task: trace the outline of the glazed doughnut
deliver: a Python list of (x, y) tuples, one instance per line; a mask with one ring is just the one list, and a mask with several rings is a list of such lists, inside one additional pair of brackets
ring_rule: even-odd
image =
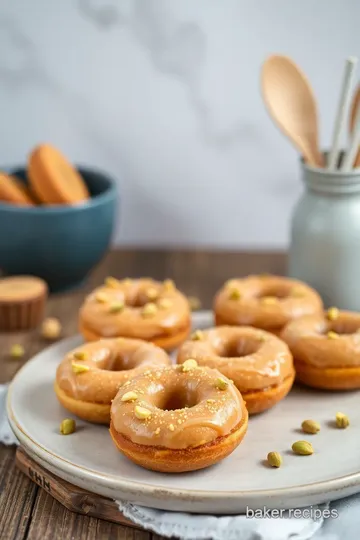
[(178, 351), (177, 362), (181, 364), (190, 358), (195, 359), (199, 365), (217, 369), (225, 376), (232, 380), (245, 400), (247, 409), (250, 414), (258, 413), (270, 408), (287, 395), (293, 384), (295, 373), (291, 354), (286, 344), (272, 334), (252, 327), (244, 327), (225, 326), (203, 331), (196, 331), (191, 340), (184, 343)]
[(221, 375), (217, 370), (198, 367), (194, 359), (181, 366), (174, 366), (151, 371), (138, 376), (120, 389), (111, 406), (111, 416), (110, 433), (118, 449), (126, 456), (138, 465), (151, 470), (174, 473), (197, 470), (210, 466), (226, 457), (236, 448), (246, 433), (248, 421), (248, 415), (243, 399), (233, 383)]
[(283, 331), (281, 337), (288, 345), (293, 354), (297, 379), (306, 385), (317, 388), (333, 390), (346, 390), (360, 388), (360, 313), (341, 311), (335, 308), (331, 308), (323, 314), (304, 317), (287, 325)]
[(82, 334), (87, 341), (120, 336), (150, 341), (166, 350), (173, 350), (188, 337), (191, 326), (189, 303), (184, 295), (178, 291), (171, 280), (167, 280), (162, 283), (150, 279), (120, 280), (110, 277), (105, 280), (105, 284), (93, 291), (86, 299), (80, 310), (79, 325)]
[(304, 283), (293, 279), (268, 275), (270, 276), (249, 276), (245, 278), (229, 280), (216, 295), (214, 303), (215, 320), (217, 325), (241, 325), (252, 326), (269, 331), (278, 335), (287, 323), (302, 316), (320, 312), (323, 308), (322, 300), (316, 291)]
[(170, 360), (165, 351), (150, 343), (132, 339), (119, 338), (115, 339), (106, 339), (91, 343), (87, 343), (68, 353), (58, 367), (56, 373), (55, 390), (58, 400), (68, 410), (79, 417), (90, 422), (109, 424), (110, 420), (110, 405), (119, 388), (131, 378), (152, 367), (166, 366), (170, 364)]

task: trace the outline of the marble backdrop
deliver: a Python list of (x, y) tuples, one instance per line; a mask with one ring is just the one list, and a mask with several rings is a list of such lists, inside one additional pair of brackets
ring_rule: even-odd
[(345, 56), (360, 54), (360, 2), (348, 0), (186, 0), (3, 0), (0, 4), (0, 163), (7, 165), (24, 161), (29, 150), (37, 143), (47, 141), (59, 146), (72, 160), (104, 168), (117, 178), (121, 191), (120, 218), (115, 240), (120, 245), (158, 245), (205, 246), (223, 248), (266, 248), (286, 246), (290, 211), (301, 190), (296, 153), (269, 120), (259, 93), (259, 72), (262, 61), (272, 52), (286, 53), (294, 58), (310, 77), (319, 101), (322, 143), (328, 145), (330, 138), (343, 63)]

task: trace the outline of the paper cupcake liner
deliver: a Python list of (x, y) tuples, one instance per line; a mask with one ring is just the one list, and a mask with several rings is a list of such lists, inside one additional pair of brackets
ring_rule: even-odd
[(30, 330), (38, 326), (42, 320), (44, 315), (46, 300), (46, 295), (42, 295), (37, 298), (26, 301), (0, 303), (0, 331), (6, 332)]

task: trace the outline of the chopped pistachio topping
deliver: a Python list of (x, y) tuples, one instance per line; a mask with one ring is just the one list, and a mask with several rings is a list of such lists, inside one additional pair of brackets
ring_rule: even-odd
[(136, 406), (134, 410), (135, 415), (138, 419), (143, 420), (144, 420), (150, 417), (151, 415), (151, 411), (145, 408), (140, 406)]
[(217, 388), (221, 390), (225, 390), (227, 389), (229, 384), (226, 380), (222, 378), (218, 378), (215, 383), (216, 388)]
[(128, 391), (130, 392), (126, 392), (121, 398), (121, 401), (124, 402), (136, 401), (138, 397), (138, 395), (133, 391)]
[(85, 372), (89, 371), (89, 366), (81, 364), (78, 364), (74, 362), (72, 362), (72, 371), (76, 374), (84, 373)]
[(224, 286), (227, 288), (236, 288), (237, 284), (237, 281), (235, 279), (231, 279), (227, 281), (226, 281)]
[(146, 296), (151, 300), (155, 300), (159, 295), (159, 293), (157, 289), (153, 287), (149, 287), (146, 291)]
[(106, 303), (108, 300), (108, 298), (106, 294), (102, 292), (98, 292), (95, 297), (96, 301), (100, 303)]
[(105, 279), (105, 285), (108, 287), (113, 288), (117, 288), (121, 287), (121, 284), (119, 280), (113, 277), (109, 276)]
[(176, 288), (175, 285), (174, 281), (170, 279), (166, 279), (163, 283), (163, 285), (164, 289), (168, 291), (172, 291)]
[(182, 371), (185, 373), (197, 368), (198, 366), (197, 361), (194, 359), (187, 359), (182, 365)]
[(328, 320), (333, 321), (335, 321), (339, 316), (339, 309), (335, 307), (330, 307), (327, 312), (327, 316)]
[(195, 341), (198, 340), (202, 340), (204, 336), (202, 331), (201, 330), (197, 330), (192, 334), (191, 339)]
[(124, 310), (125, 306), (124, 302), (120, 301), (116, 301), (111, 304), (109, 309), (110, 313), (119, 313)]
[(240, 290), (236, 288), (232, 288), (230, 291), (229, 295), (229, 299), (234, 300), (239, 300), (241, 297), (242, 296)]
[(150, 302), (146, 304), (145, 304), (141, 312), (143, 317), (150, 317), (156, 314), (157, 310), (157, 308), (156, 304)]
[(73, 355), (77, 360), (85, 360), (87, 356), (86, 352), (81, 350), (77, 351), (75, 351)]
[(158, 301), (158, 306), (162, 309), (166, 309), (172, 306), (173, 304), (173, 303), (170, 299), (164, 298), (163, 298)]

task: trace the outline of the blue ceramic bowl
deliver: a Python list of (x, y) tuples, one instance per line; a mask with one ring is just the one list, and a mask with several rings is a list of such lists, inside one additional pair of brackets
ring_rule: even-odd
[[(75, 287), (83, 282), (91, 270), (101, 259), (109, 247), (114, 227), (117, 202), (116, 183), (104, 173), (88, 168), (78, 167), (79, 171), (87, 185), (91, 195), (91, 199), (82, 204), (70, 206), (49, 206), (23, 207), (0, 203), (0, 267), (3, 272), (10, 275), (23, 274), (35, 275), (44, 279), (48, 284), (51, 291), (58, 291)], [(8, 171), (26, 183), (26, 171), (23, 167)]]

